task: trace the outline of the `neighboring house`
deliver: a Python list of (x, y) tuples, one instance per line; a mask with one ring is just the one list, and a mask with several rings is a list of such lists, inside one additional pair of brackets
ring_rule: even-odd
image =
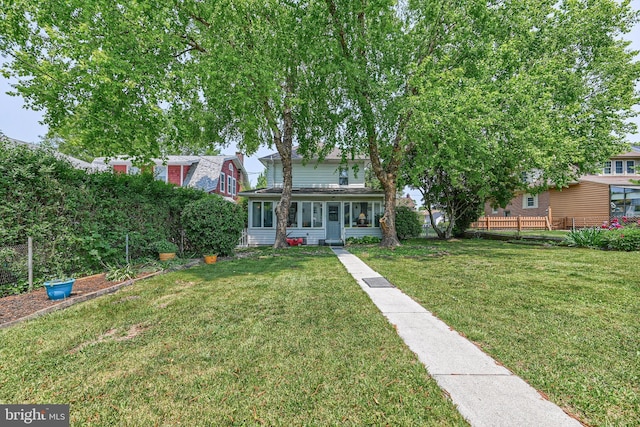
[[(156, 179), (179, 186), (197, 188), (209, 193), (219, 194), (229, 200), (236, 201), (242, 187), (249, 187), (249, 181), (247, 172), (244, 167), (242, 153), (237, 153), (233, 156), (192, 156), (174, 155), (168, 156), (164, 159), (155, 159), (153, 169)], [(114, 172), (132, 174), (140, 173), (140, 169), (132, 165), (132, 161), (120, 156), (107, 160), (103, 157), (95, 159), (92, 164), (110, 167)]]
[(632, 151), (613, 157), (604, 163), (601, 173), (594, 175), (585, 175), (565, 188), (552, 188), (538, 195), (520, 193), (504, 208), (492, 208), (488, 203), (485, 207), (485, 216), (547, 216), (551, 216), (553, 227), (559, 229), (578, 227), (598, 226), (614, 217), (640, 218), (640, 147), (632, 147)]
[[(304, 162), (302, 157), (294, 147), (292, 151), (292, 179), (293, 183), (292, 200), (289, 210), (287, 236), (294, 238), (303, 238), (307, 244), (342, 244), (348, 237), (376, 236), (381, 237), (379, 220), (384, 213), (384, 192), (367, 188), (365, 184), (365, 168), (368, 164), (368, 159), (362, 157), (343, 163), (340, 150), (331, 151), (321, 162), (313, 161)], [(267, 187), (244, 192), (239, 195), (248, 198), (248, 242), (250, 246), (274, 244), (276, 231), (275, 208), (281, 197), (283, 182), (281, 156), (275, 153), (258, 159), (266, 166)], [(357, 166), (357, 174), (353, 169)]]
[[(56, 158), (69, 161), (74, 168), (79, 169), (85, 170), (89, 172), (96, 171), (104, 170), (108, 169), (105, 166), (95, 165), (57, 151), (52, 151), (52, 153)], [(40, 145), (36, 144), (18, 140), (8, 137), (4, 138), (11, 144), (18, 145), (18, 144), (27, 146), (31, 149), (39, 149), (44, 148)]]

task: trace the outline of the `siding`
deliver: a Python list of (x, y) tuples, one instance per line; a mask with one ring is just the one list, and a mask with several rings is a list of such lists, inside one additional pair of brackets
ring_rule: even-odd
[[(293, 187), (298, 188), (315, 188), (340, 187), (339, 183), (338, 168), (341, 166), (337, 163), (323, 163), (318, 165), (311, 163), (304, 165), (300, 163), (295, 163), (292, 165)], [(267, 181), (267, 187), (282, 187), (283, 177), (281, 163), (277, 162), (276, 163), (267, 165), (266, 173)], [(356, 187), (361, 188), (365, 186), (364, 179), (364, 162), (358, 162), (359, 168), (356, 178), (352, 169), (353, 163), (349, 163), (348, 167), (349, 177), (349, 187)]]
[(552, 214), (554, 218), (559, 217), (608, 217), (610, 212), (609, 187), (607, 184), (602, 184), (583, 181), (576, 185), (571, 186), (560, 191), (554, 189), (550, 193), (550, 201), (552, 209)]
[[(538, 195), (538, 204), (537, 208), (523, 208), (523, 200), (524, 194), (517, 194), (505, 208), (498, 208), (495, 214), (489, 203), (485, 203), (485, 216), (497, 216), (504, 217), (507, 210), (510, 216), (514, 217), (521, 216), (547, 216), (548, 212), (547, 210), (550, 204), (550, 193), (546, 191)], [(551, 212), (555, 215), (555, 211)]]

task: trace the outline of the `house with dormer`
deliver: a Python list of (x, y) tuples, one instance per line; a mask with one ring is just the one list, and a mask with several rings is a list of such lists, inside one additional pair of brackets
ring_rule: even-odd
[(630, 151), (614, 156), (603, 163), (602, 169), (595, 174), (584, 175), (564, 188), (553, 187), (548, 190), (538, 194), (519, 192), (505, 208), (496, 208), (486, 204), (485, 209), (485, 216), (493, 217), (518, 216), (526, 217), (539, 216), (550, 217), (553, 228), (564, 229), (597, 226), (614, 218), (640, 218), (640, 147), (634, 146)]
[[(380, 220), (384, 212), (384, 192), (368, 188), (365, 183), (365, 170), (369, 165), (368, 159), (363, 156), (353, 159), (343, 159), (342, 154), (339, 150), (333, 150), (321, 160), (305, 160), (295, 147), (292, 151), (292, 200), (287, 221), (287, 235), (292, 238), (302, 238), (306, 244), (314, 245), (333, 244), (342, 244), (350, 237), (376, 236), (381, 238)], [(278, 152), (258, 159), (266, 168), (267, 187), (243, 192), (239, 195), (248, 198), (248, 242), (249, 246), (270, 245), (275, 243), (276, 224), (275, 209), (281, 197), (283, 185), (282, 161)]]
[[(230, 201), (237, 201), (241, 188), (246, 188), (250, 186), (247, 172), (244, 167), (242, 153), (236, 153), (236, 155), (204, 156), (178, 155), (169, 155), (162, 159), (154, 159), (151, 168), (156, 179), (176, 186), (197, 188), (208, 193), (218, 194)], [(140, 168), (134, 166), (130, 159), (120, 156), (108, 159), (103, 157), (94, 159), (92, 165), (96, 167), (110, 168), (116, 173), (135, 174), (140, 172)]]

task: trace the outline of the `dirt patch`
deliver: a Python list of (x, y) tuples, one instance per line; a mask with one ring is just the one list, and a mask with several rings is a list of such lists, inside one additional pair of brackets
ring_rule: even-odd
[(71, 350), (70, 351), (71, 354), (77, 353), (88, 346), (99, 344), (99, 343), (111, 340), (118, 342), (129, 340), (134, 338), (142, 333), (148, 329), (149, 327), (141, 324), (137, 324), (130, 327), (126, 334), (120, 336), (116, 336), (118, 329), (114, 328), (107, 331), (94, 340), (83, 343)]
[[(60, 300), (50, 300), (47, 296), (46, 289), (42, 288), (27, 293), (0, 298), (0, 325), (22, 318), (47, 308), (60, 304)], [(105, 274), (99, 274), (83, 278), (77, 279), (73, 286), (73, 291), (69, 299), (71, 299), (112, 287), (123, 282), (113, 282), (105, 280)]]

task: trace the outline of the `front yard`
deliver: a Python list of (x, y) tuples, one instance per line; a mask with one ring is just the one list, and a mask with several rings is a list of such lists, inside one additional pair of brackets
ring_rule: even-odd
[(142, 281), (119, 292), (0, 331), (0, 403), (69, 403), (72, 425), (177, 425), (200, 426), (223, 425), (369, 425), (436, 426), (467, 425), (388, 323), (327, 248), (302, 248), (273, 252), (270, 248), (251, 252), (250, 257), (177, 272)]
[(375, 247), (351, 247), (347, 248), (452, 327), (465, 335), (508, 368), (547, 395), (551, 400), (590, 425), (635, 426), (640, 418), (640, 261), (638, 252), (611, 252), (596, 250), (553, 247), (536, 247), (475, 239), (447, 242), (416, 240), (394, 250), (386, 250)]

